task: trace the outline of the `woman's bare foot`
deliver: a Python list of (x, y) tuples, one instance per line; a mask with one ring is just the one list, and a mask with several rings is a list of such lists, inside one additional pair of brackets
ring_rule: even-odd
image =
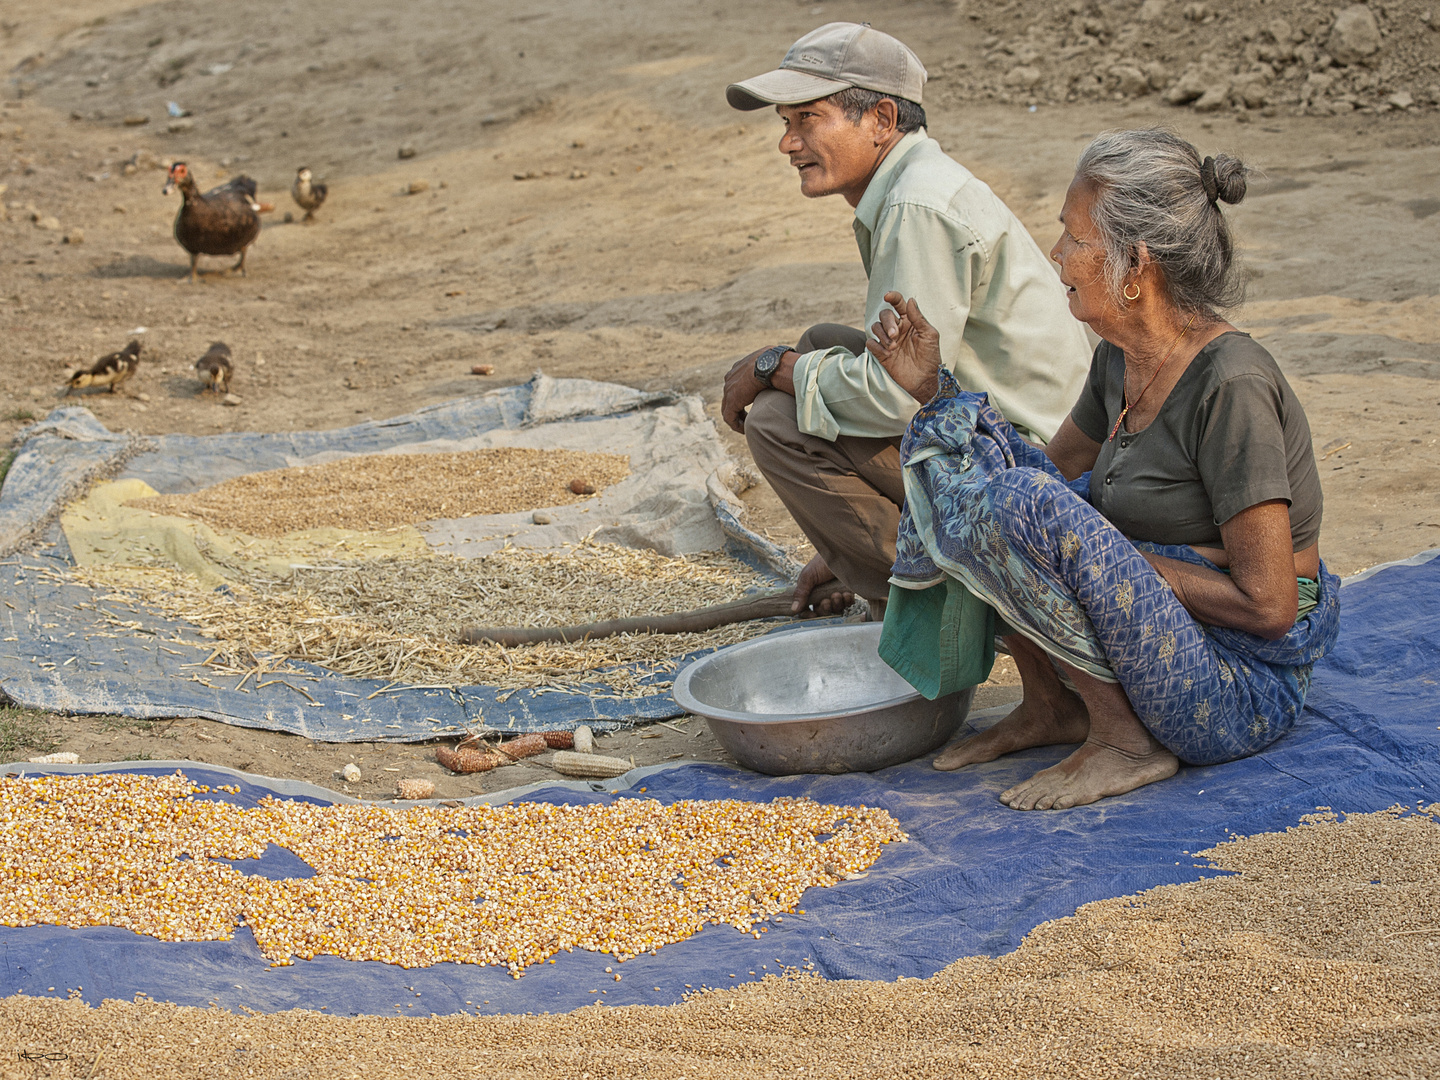
[(1123, 688), (1067, 666), (1066, 670), (1077, 689), (1090, 718), (1090, 731), (1083, 745), (1057, 765), (1047, 768), (1001, 794), (1000, 800), (1015, 810), (1062, 809), (1084, 805), (1168, 778), (1178, 772), (1179, 759), (1154, 738), (1135, 713)]
[(1152, 738), (1155, 748), (1144, 754), (1133, 754), (1093, 739), (1089, 740), (1063, 761), (1038, 773), (1001, 794), (1000, 800), (1013, 809), (1022, 810), (1064, 809), (1088, 804), (1168, 778), (1177, 772), (1179, 765), (1177, 757)]
[(1068, 701), (1042, 701), (1039, 694), (1032, 697), (1028, 694), (1016, 708), (996, 725), (943, 752), (934, 759), (933, 765), (937, 770), (950, 771), (972, 764), (992, 761), (1009, 753), (1040, 746), (1083, 742), (1089, 731), (1089, 719), (1081, 699), (1067, 690)]
[(1022, 680), (1023, 700), (1013, 711), (993, 727), (941, 753), (932, 764), (937, 770), (950, 771), (971, 764), (992, 761), (1003, 755), (1032, 747), (1083, 742), (1090, 732), (1089, 718), (1084, 702), (1060, 681), (1047, 653), (1020, 634), (1003, 638), (1019, 670)]

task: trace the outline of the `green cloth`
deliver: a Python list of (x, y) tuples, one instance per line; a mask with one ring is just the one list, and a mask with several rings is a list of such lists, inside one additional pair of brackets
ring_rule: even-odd
[(994, 660), (995, 609), (972, 594), (961, 582), (948, 576), (943, 582), (918, 590), (891, 586), (879, 647), (879, 656), (927, 699), (933, 700), (979, 684), (988, 679)]

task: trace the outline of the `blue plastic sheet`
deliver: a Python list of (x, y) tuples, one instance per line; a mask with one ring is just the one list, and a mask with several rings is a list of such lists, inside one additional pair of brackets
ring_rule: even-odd
[(46, 420), (27, 429), (25, 441), (16, 454), (0, 488), (0, 555), (6, 555), (39, 538), (67, 500), (79, 496), (92, 480), (111, 474), (137, 453), (153, 446), (149, 441), (111, 432), (83, 408), (69, 407), (54, 410)]
[[(412, 414), (331, 431), (162, 436), (140, 442), (111, 434), (83, 408), (58, 409), (32, 434), (0, 492), (0, 544), (43, 536), (49, 543), (0, 561), (0, 595), (11, 605), (0, 610), (0, 689), (17, 704), (64, 713), (143, 717), (194, 716), (331, 742), (418, 741), (485, 727), (515, 733), (572, 728), (583, 721), (602, 731), (632, 722), (684, 715), (667, 692), (623, 700), (603, 685), (577, 688), (577, 693), (526, 690), (509, 692), (481, 684), (441, 690), (345, 677), (311, 665), (291, 663), (302, 676), (237, 689), (240, 677), (218, 680), (194, 666), (208, 654), (178, 642), (205, 642), (195, 629), (143, 608), (107, 601), (102, 607), (129, 627), (120, 629), (92, 609), (96, 595), (59, 575), (72, 562), (63, 535), (52, 522), (60, 507), (99, 474), (140, 479), (162, 494), (185, 493), (237, 476), (331, 453), (361, 454), (561, 419), (584, 419), (625, 412), (672, 400), (672, 396), (582, 380), (557, 380), (538, 375), (531, 383), (422, 409)], [(721, 521), (729, 552), (780, 580), (797, 569), (780, 550), (723, 513)], [(642, 683), (668, 682), (668, 673), (641, 678)]]
[[(800, 902), (806, 914), (786, 917), (758, 941), (723, 925), (624, 964), (621, 984), (603, 973), (609, 956), (574, 952), (512, 980), (504, 970), (449, 964), (414, 970), (325, 958), (270, 970), (245, 930), (229, 943), (165, 944), (117, 929), (0, 928), (0, 993), (63, 994), (78, 985), (89, 1002), (141, 993), (178, 1003), (273, 1010), (324, 1005), (333, 1015), (561, 1011), (589, 1004), (674, 1003), (690, 987), (735, 985), (787, 967), (811, 965), (826, 978), (927, 977), (959, 957), (1009, 952), (1038, 923), (1071, 914), (1083, 903), (1214, 875), (1190, 855), (1231, 835), (1282, 830), (1322, 805), (1344, 813), (1436, 802), (1440, 789), (1440, 558), (1418, 565), (1392, 567), (1343, 589), (1341, 644), (1316, 670), (1309, 705), (1294, 731), (1261, 754), (1223, 766), (1184, 769), (1172, 779), (1096, 805), (1060, 812), (1015, 813), (997, 802), (998, 792), (1065, 754), (1063, 747), (1035, 750), (956, 773), (937, 773), (926, 759), (872, 774), (770, 778), (716, 765), (689, 764), (646, 773), (644, 797), (661, 799), (810, 797), (823, 802), (880, 806), (897, 816), (912, 842), (887, 846), (866, 878), (808, 892)], [(634, 773), (603, 785), (556, 785), (509, 797), (575, 803), (639, 797)], [(291, 798), (298, 785), (250, 779), (235, 800), (248, 805), (271, 788)], [(283, 876), (297, 869), (294, 857), (272, 849), (261, 862)], [(191, 778), (214, 785), (232, 774), (187, 766)]]
[[(14, 557), (0, 564), (0, 595), (14, 605), (0, 610), (0, 688), (17, 704), (69, 714), (110, 714), (145, 718), (195, 715), (244, 727), (286, 732), (325, 742), (420, 741), (486, 726), (513, 733), (571, 728), (584, 721), (603, 731), (640, 719), (662, 719), (684, 715), (667, 692), (636, 699), (617, 699), (607, 687), (595, 687), (593, 694), (521, 691), (509, 694), (484, 684), (447, 689), (394, 686), (387, 681), (350, 678), (298, 661), (285, 666), (303, 674), (268, 677), (282, 681), (236, 689), (240, 676), (221, 678), (198, 666), (214, 647), (193, 628), (136, 605), (107, 600), (99, 605), (129, 628), (97, 618), (95, 592), (62, 578), (69, 560), (53, 554)], [(658, 673), (641, 682), (667, 680), (672, 676)]]

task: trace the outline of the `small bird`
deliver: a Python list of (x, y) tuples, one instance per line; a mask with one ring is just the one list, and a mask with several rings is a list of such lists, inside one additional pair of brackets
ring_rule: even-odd
[(88, 369), (74, 373), (67, 381), (66, 397), (74, 390), (92, 387), (109, 386), (109, 392), (113, 394), (121, 383), (133, 376), (138, 367), (141, 342), (137, 339), (129, 342), (125, 349), (104, 356)]
[(203, 390), (212, 390), (222, 394), (229, 394), (229, 383), (233, 369), (230, 347), (222, 342), (212, 342), (208, 350), (194, 365), (203, 383)]
[(162, 193), (168, 195), (178, 187), (184, 200), (173, 225), (176, 241), (191, 255), (190, 280), (196, 281), (199, 255), (240, 255), (239, 260), (230, 270), (244, 275), (247, 249), (261, 233), (260, 213), (273, 207), (255, 202), (256, 186), (254, 179), (240, 175), (202, 195), (184, 162), (174, 162)]
[(324, 202), (328, 192), (326, 184), (314, 182), (311, 169), (307, 166), (302, 166), (298, 171), (291, 190), (292, 196), (297, 204), (306, 211), (302, 221), (312, 221), (316, 212)]

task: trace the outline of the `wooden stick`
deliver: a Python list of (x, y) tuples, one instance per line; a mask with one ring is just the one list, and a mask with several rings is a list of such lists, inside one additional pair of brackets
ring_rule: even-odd
[[(507, 647), (546, 642), (572, 642), (630, 633), (683, 633), (700, 632), (735, 623), (790, 615), (794, 588), (772, 590), (725, 604), (663, 616), (635, 617), (562, 627), (535, 628), (517, 627), (467, 627), (462, 630), (460, 640), (467, 645), (487, 641)], [(838, 582), (831, 581), (813, 589), (801, 611), (815, 607), (841, 589)]]

